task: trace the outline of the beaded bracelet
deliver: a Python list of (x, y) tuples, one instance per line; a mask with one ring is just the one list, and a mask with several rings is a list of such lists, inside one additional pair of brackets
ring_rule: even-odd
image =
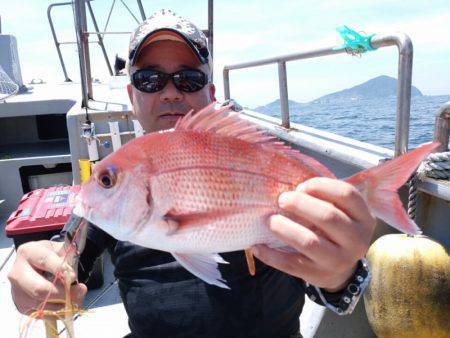
[(352, 313), (365, 289), (369, 283), (371, 278), (371, 273), (367, 262), (364, 258), (358, 261), (358, 266), (352, 278), (346, 288), (340, 292), (336, 293), (330, 293), (317, 287), (305, 282), (307, 292), (310, 299), (326, 307), (339, 315), (346, 315)]

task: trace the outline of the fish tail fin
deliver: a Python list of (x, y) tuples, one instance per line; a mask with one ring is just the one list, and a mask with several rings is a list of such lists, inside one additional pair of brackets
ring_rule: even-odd
[(402, 186), (409, 178), (420, 163), (439, 143), (436, 142), (424, 145), (398, 157), (381, 164), (358, 173), (344, 180), (353, 185), (361, 191), (365, 197), (370, 209), (376, 217), (381, 219), (400, 231), (409, 234), (416, 234), (420, 233), (420, 229), (414, 221), (410, 219), (404, 209), (401, 201), (397, 192), (398, 188)]

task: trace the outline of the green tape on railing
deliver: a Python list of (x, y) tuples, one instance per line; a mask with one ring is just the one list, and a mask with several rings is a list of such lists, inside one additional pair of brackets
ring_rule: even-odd
[(336, 28), (336, 29), (343, 39), (345, 43), (340, 47), (335, 47), (334, 50), (340, 50), (344, 49), (348, 50), (353, 54), (359, 54), (364, 53), (368, 51), (372, 51), (377, 49), (372, 46), (370, 41), (372, 37), (377, 34), (373, 34), (366, 36), (361, 34), (351, 29), (344, 25), (340, 27)]

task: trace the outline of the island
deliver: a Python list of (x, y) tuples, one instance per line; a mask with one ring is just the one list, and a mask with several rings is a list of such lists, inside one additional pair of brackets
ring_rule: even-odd
[[(327, 103), (335, 101), (347, 101), (354, 100), (371, 99), (393, 97), (397, 96), (397, 79), (385, 75), (381, 75), (356, 86), (323, 96), (317, 99), (312, 101), (312, 103)], [(411, 96), (423, 96), (420, 90), (412, 85), (411, 92)]]
[[(395, 97), (397, 94), (397, 79), (385, 75), (381, 75), (356, 86), (329, 94), (320, 97), (308, 103), (300, 103), (289, 99), (289, 108), (291, 112), (301, 111), (301, 108), (311, 104), (334, 103), (338, 102), (343, 103), (351, 101), (382, 98)], [(279, 98), (271, 103), (253, 108), (253, 110), (261, 113), (270, 114), (280, 111), (281, 104)], [(422, 92), (414, 86), (411, 87), (411, 97), (423, 96)]]

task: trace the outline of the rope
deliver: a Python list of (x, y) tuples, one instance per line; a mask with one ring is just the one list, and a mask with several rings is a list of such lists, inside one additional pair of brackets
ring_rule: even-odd
[(409, 179), (408, 183), (409, 187), (408, 204), (408, 215), (413, 221), (416, 217), (416, 211), (417, 203), (418, 191), (417, 187), (418, 179), (417, 173), (416, 173)]
[(423, 180), (427, 177), (446, 180), (450, 179), (450, 152), (443, 152), (441, 153), (432, 153), (422, 162), (417, 171), (408, 181), (409, 188), (408, 205), (408, 214), (410, 218), (414, 220), (416, 216), (416, 210), (418, 194), (418, 190), (417, 188), (418, 182)]
[(422, 181), (425, 177), (430, 177), (436, 179), (450, 179), (450, 152), (443, 152), (441, 153), (433, 153), (429, 155), (427, 159), (425, 159), (421, 165), (418, 170), (418, 175)]

